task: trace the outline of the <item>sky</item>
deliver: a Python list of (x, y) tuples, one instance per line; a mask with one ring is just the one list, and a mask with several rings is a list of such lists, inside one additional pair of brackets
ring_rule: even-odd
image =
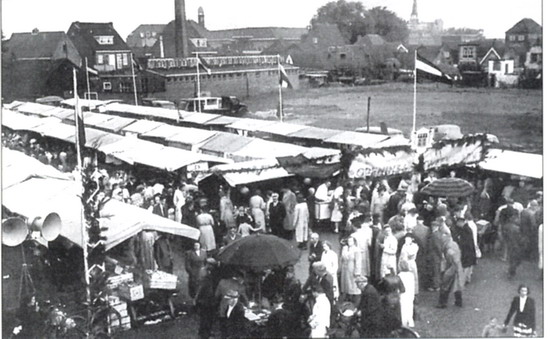
[[(16, 32), (29, 32), (36, 27), (41, 31), (67, 31), (72, 21), (91, 22), (113, 22), (115, 28), (124, 40), (139, 24), (165, 24), (174, 18), (174, 0), (95, 0), (91, 1), (75, 0), (1, 0), (2, 8), (2, 32), (7, 37)], [(204, 8), (206, 27), (211, 30), (244, 27), (262, 27), (271, 26), (294, 27), (306, 27), (318, 8), (330, 1), (326, 0), (278, 0), (274, 1), (258, 0), (186, 0), (187, 19), (197, 20), (197, 11), (200, 5)], [(417, 0), (419, 21), (426, 22), (442, 19), (445, 27), (484, 29), (486, 38), (504, 38), (506, 31), (523, 18), (530, 18), (542, 25), (542, 0)], [(406, 21), (410, 18), (413, 0), (361, 0), (367, 9), (378, 6), (384, 6)]]

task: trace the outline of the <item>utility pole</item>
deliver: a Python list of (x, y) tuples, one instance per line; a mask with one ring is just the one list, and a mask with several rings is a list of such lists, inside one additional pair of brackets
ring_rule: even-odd
[(370, 108), (371, 98), (369, 95), (367, 105), (367, 134), (370, 130)]

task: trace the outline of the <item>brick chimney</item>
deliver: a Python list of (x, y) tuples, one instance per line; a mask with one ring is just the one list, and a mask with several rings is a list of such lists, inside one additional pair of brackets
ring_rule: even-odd
[(204, 11), (202, 7), (199, 7), (198, 10), (198, 24), (204, 28), (205, 28), (205, 20)]
[(185, 0), (175, 0), (175, 37), (176, 57), (189, 57), (188, 40), (188, 36), (186, 28)]

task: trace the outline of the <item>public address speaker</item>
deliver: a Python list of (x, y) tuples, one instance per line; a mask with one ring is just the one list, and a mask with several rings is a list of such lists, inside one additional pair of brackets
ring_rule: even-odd
[(36, 217), (28, 219), (29, 223), (28, 225), (22, 218), (8, 218), (2, 222), (2, 242), (4, 245), (12, 247), (17, 246), (24, 242), (29, 232), (39, 232), (44, 239), (48, 241), (54, 241), (60, 234), (62, 225), (60, 216), (56, 213), (52, 212), (44, 217)]

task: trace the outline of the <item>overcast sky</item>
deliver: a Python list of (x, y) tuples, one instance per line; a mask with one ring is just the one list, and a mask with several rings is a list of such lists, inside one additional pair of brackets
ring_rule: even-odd
[[(67, 31), (72, 21), (91, 22), (113, 22), (115, 28), (124, 39), (140, 24), (165, 24), (174, 18), (174, 0), (95, 0), (91, 1), (75, 0), (2, 0), (2, 31), (7, 38), (14, 32), (30, 32), (34, 27), (42, 31)], [(277, 26), (292, 27), (306, 27), (318, 8), (327, 3), (326, 0), (186, 0), (187, 19), (197, 20), (197, 11), (199, 6), (204, 7), (206, 27), (211, 30), (228, 28)], [(521, 19), (528, 17), (542, 25), (542, 0), (417, 0), (420, 21), (443, 20), (445, 28), (460, 27), (483, 29), (487, 38), (504, 38), (505, 32)], [(404, 20), (408, 20), (411, 13), (413, 0), (362, 0), (366, 8), (385, 6)]]

